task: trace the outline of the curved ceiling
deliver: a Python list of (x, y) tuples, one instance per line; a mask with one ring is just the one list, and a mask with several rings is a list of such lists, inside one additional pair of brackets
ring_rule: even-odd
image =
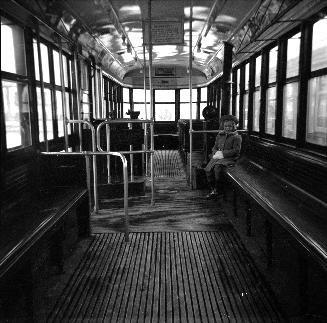
[(198, 76), (198, 83), (209, 83), (219, 76), (222, 71), (224, 41), (233, 44), (233, 60), (234, 64), (243, 60), (274, 39), (276, 35), (291, 28), (301, 20), (327, 6), (325, 0), (306, 1), (302, 0), (144, 0), (7, 0), (7, 2), (21, 6), (69, 39), (73, 42), (81, 44), (85, 53), (91, 54), (102, 67), (106, 73), (120, 82), (125, 83), (129, 75), (138, 72), (149, 65), (149, 48), (148, 44), (149, 32), (148, 23), (151, 16), (152, 36), (152, 62), (154, 66), (173, 66), (181, 75), (186, 74), (189, 65), (190, 49), (190, 5), (192, 2), (192, 42), (191, 46), (192, 54), (192, 65)]

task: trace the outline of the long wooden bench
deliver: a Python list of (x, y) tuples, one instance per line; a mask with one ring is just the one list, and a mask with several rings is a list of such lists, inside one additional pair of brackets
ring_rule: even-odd
[(36, 320), (37, 308), (41, 306), (43, 299), (42, 294), (46, 289), (45, 285), (48, 278), (57, 273), (62, 273), (64, 269), (64, 260), (71, 252), (78, 240), (89, 235), (90, 231), (88, 191), (83, 187), (69, 187), (43, 187), (38, 196), (28, 195), (27, 199), (20, 199), (8, 208), (2, 211), (2, 218), (0, 230), (0, 321), (13, 320), (31, 322)]
[(308, 265), (313, 261), (320, 265), (327, 277), (327, 198), (326, 194), (327, 162), (322, 158), (315, 158), (303, 153), (298, 153), (291, 149), (253, 139), (247, 145), (242, 157), (235, 166), (226, 169), (226, 178), (233, 185), (234, 191), (233, 205), (235, 217), (238, 215), (238, 200), (240, 193), (245, 201), (246, 217), (246, 232), (248, 236), (252, 236), (252, 208), (257, 206), (265, 211), (265, 234), (267, 263), (271, 266), (273, 257), (273, 237), (272, 226), (276, 225), (281, 227), (290, 235), (300, 253), (301, 263), (298, 264), (301, 268), (303, 278), (300, 297), (302, 310), (306, 310), (308, 298), (306, 290)]

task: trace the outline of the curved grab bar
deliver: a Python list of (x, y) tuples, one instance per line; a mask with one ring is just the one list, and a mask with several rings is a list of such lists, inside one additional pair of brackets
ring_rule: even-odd
[[(98, 212), (99, 207), (98, 204), (98, 200), (97, 173), (97, 166), (96, 157), (97, 156), (93, 155), (93, 170), (94, 174), (93, 178), (94, 184), (94, 211), (97, 212)], [(66, 123), (73, 123), (84, 124), (88, 125), (91, 130), (92, 142), (92, 152), (96, 152), (96, 148), (95, 129), (92, 123), (86, 120), (70, 120), (66, 119)]]
[[(127, 165), (127, 161), (124, 155), (118, 152), (95, 152), (84, 151), (80, 152), (40, 152), (40, 154), (45, 155), (52, 155), (56, 156), (63, 155), (67, 155), (76, 156), (81, 155), (85, 156), (87, 161), (87, 157), (91, 156), (95, 157), (97, 155), (114, 155), (120, 157), (121, 160), (123, 165), (123, 169), (124, 189), (124, 213), (125, 235), (125, 242), (129, 241), (128, 235), (129, 233), (129, 226), (128, 205), (128, 178)], [(88, 186), (89, 188), (89, 184), (88, 182)]]

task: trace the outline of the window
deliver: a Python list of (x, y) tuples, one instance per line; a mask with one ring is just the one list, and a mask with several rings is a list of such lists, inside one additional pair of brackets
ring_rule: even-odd
[[(327, 16), (313, 24), (312, 47), (311, 74), (308, 86), (307, 113), (306, 136), (306, 142), (322, 146), (327, 146), (327, 73), (326, 75), (327, 59), (326, 55), (327, 47), (327, 37), (326, 33), (327, 23)], [(315, 74), (319, 72), (319, 75)]]
[(292, 139), (296, 139), (297, 111), (298, 113), (298, 93), (299, 71), (299, 53), (301, 38), (301, 33), (297, 33), (291, 37), (287, 41), (287, 51), (286, 74), (286, 83), (283, 89), (283, 106), (282, 129), (282, 136), (286, 138)]
[[(181, 89), (180, 92), (180, 119), (190, 119), (190, 90), (188, 89)], [(197, 89), (192, 89), (192, 119), (196, 119), (197, 113)]]
[[(129, 115), (126, 114), (130, 108), (129, 91), (129, 89), (127, 88), (123, 88), (123, 117), (125, 118), (129, 118)], [(135, 107), (134, 106), (134, 110), (137, 111), (139, 110), (135, 110)]]
[(266, 133), (271, 134), (271, 135), (275, 134), (275, 128), (276, 108), (276, 87), (272, 87), (267, 89), (266, 96), (266, 114), (265, 125)]
[[(133, 89), (133, 103), (134, 111), (140, 111), (139, 119), (150, 119), (150, 114), (151, 110), (150, 103), (150, 90), (146, 90), (144, 93), (144, 89)], [(145, 108), (145, 97), (146, 95), (146, 99), (147, 103)]]
[(255, 88), (253, 96), (253, 131), (259, 131), (259, 127), (260, 107), (260, 101), (261, 91), (260, 87), (261, 69), (261, 56), (257, 56), (255, 60)]
[(25, 147), (31, 145), (30, 109), (29, 105), (28, 92), (28, 86), (20, 82), (11, 81), (7, 81), (3, 80), (2, 85), (4, 109), (4, 114), (6, 134), (6, 141), (7, 149), (18, 147)]
[(175, 90), (155, 90), (155, 102), (167, 102), (174, 103), (175, 101)]
[(156, 104), (155, 109), (155, 120), (158, 121), (175, 121), (175, 104)]
[(266, 103), (265, 126), (265, 133), (272, 135), (276, 134), (275, 133), (276, 106), (276, 85), (277, 67), (278, 47), (276, 46), (269, 51), (269, 56), (268, 79), (268, 87), (266, 91)]
[(244, 70), (245, 74), (244, 92), (243, 95), (243, 129), (248, 129), (248, 109), (249, 91), (249, 64), (248, 62), (245, 66)]
[(25, 45), (24, 42), (24, 33), (22, 28), (10, 21), (2, 17), (1, 18), (1, 71), (9, 72), (15, 74), (26, 75)]
[(8, 72), (2, 75), (2, 91), (5, 129), (6, 135), (6, 145), (7, 149), (12, 149), (26, 147), (31, 145), (31, 130), (30, 111), (29, 88), (27, 81), (20, 81), (25, 78), (26, 74), (25, 47), (24, 32), (22, 28), (1, 16), (1, 72)]
[(295, 139), (296, 137), (297, 110), (298, 84), (297, 82), (293, 82), (285, 85), (283, 93), (283, 111), (282, 132), (282, 136), (288, 138)]
[(208, 90), (206, 86), (205, 88), (201, 88), (200, 91), (200, 119), (204, 119), (202, 114), (203, 110), (207, 105), (207, 92)]

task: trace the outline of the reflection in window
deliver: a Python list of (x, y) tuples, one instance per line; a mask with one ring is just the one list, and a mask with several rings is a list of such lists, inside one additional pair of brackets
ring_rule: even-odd
[(175, 102), (175, 90), (155, 90), (155, 102)]
[(278, 48), (277, 46), (273, 48), (272, 48), (269, 53), (269, 77), (268, 82), (271, 83), (276, 81), (276, 77), (277, 61)]
[(26, 75), (25, 51), (24, 40), (24, 34), (23, 29), (5, 18), (1, 17), (1, 70), (4, 71), (22, 75)]
[(282, 136), (288, 138), (295, 139), (296, 137), (297, 114), (298, 92), (298, 83), (296, 82), (285, 84), (283, 94), (283, 107)]
[(30, 114), (30, 110), (28, 92), (28, 86), (24, 84), (16, 82), (8, 81), (2, 81), (2, 89), (4, 113), (6, 135), (6, 139), (7, 149), (18, 147), (25, 147), (31, 145), (31, 133)]
[(301, 33), (299, 33), (290, 38), (287, 42), (287, 60), (286, 73), (286, 77), (289, 78), (298, 75), (299, 71), (299, 55), (300, 51)]
[(313, 78), (309, 82), (308, 97), (307, 118), (306, 141), (315, 144), (323, 146), (327, 146), (327, 75), (323, 75), (325, 76)]
[(275, 129), (276, 109), (276, 87), (269, 87), (266, 93), (267, 97), (266, 98), (266, 113), (265, 128), (265, 132), (269, 134), (275, 134)]
[(327, 26), (327, 20), (325, 16), (324, 18), (320, 20), (313, 25), (312, 48), (312, 54), (311, 69), (312, 71), (323, 68), (327, 67), (327, 57), (326, 53), (327, 51), (327, 32), (326, 34)]
[(155, 120), (158, 121), (175, 121), (175, 104), (156, 104), (155, 109)]
[[(190, 104), (188, 103), (181, 103), (180, 106), (180, 119), (190, 119)], [(196, 119), (197, 104), (193, 102), (192, 107), (192, 118), (193, 120)]]
[(258, 90), (254, 92), (253, 99), (253, 130), (255, 131), (259, 131), (259, 123), (260, 105), (260, 90)]
[(248, 94), (246, 94), (248, 93), (244, 94), (243, 99), (243, 129), (247, 129), (248, 127)]

